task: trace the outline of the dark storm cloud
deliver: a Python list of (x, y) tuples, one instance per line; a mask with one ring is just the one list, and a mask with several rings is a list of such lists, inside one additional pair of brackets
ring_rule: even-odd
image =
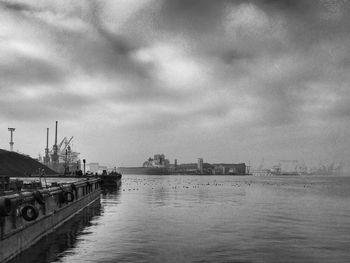
[[(282, 24), (289, 30), (289, 36), (291, 41), (285, 48), (297, 46), (303, 44), (311, 44), (322, 39), (327, 39), (333, 36), (350, 32), (350, 20), (346, 17), (350, 9), (350, 2), (343, 0), (339, 1), (331, 0), (308, 1), (298, 0), (297, 1), (279, 0), (256, 0), (234, 1), (222, 0), (216, 1), (202, 0), (179, 0), (173, 1), (163, 1), (158, 27), (172, 30), (184, 33), (189, 32), (195, 38), (201, 39), (201, 34), (207, 34), (215, 39), (209, 41), (213, 43), (216, 41), (215, 36), (226, 39), (222, 31), (222, 24), (225, 14), (229, 8), (237, 9), (242, 4), (247, 5), (252, 4), (260, 8), (272, 19), (276, 17), (282, 18), (286, 23)], [(200, 44), (205, 46), (205, 42)]]
[(96, 101), (92, 98), (75, 94), (70, 94), (61, 92), (59, 86), (55, 89), (53, 89), (44, 96), (40, 95), (27, 98), (23, 96), (19, 96), (15, 93), (11, 97), (7, 95), (7, 99), (0, 99), (0, 118), (7, 119), (14, 119), (21, 121), (39, 122), (52, 120), (52, 118), (56, 118), (63, 119), (69, 116), (72, 118), (77, 118), (81, 117), (81, 113), (84, 112), (93, 106)]
[(11, 63), (4, 63), (0, 62), (0, 86), (7, 87), (12, 87), (18, 85), (26, 84), (27, 85), (42, 84), (59, 83), (63, 82), (66, 77), (65, 71), (51, 62), (43, 59), (23, 57), (19, 56)]
[[(3, 96), (1, 110), (3, 119), (33, 120), (42, 111), (42, 116), (47, 120), (56, 116), (72, 119), (84, 111), (83, 121), (99, 120), (101, 126), (113, 124), (127, 133), (128, 128), (138, 131), (148, 130), (150, 135), (160, 130), (184, 137), (193, 135), (195, 130), (205, 127), (213, 133), (220, 130), (219, 144), (226, 146), (226, 141), (231, 141), (232, 132), (244, 128), (240, 141), (248, 141), (249, 130), (260, 129), (267, 132), (259, 138), (269, 138), (272, 144), (275, 137), (294, 136), (312, 136), (311, 130), (320, 130), (346, 119), (349, 112), (350, 98), (347, 90), (348, 84), (350, 25), (350, 1), (320, 0), (311, 1), (291, 0), (250, 0), (244, 1), (216, 0), (179, 0), (141, 1), (66, 1), (61, 2), (39, 1), (3, 2), (0, 6), (0, 14), (4, 17), (0, 33), (5, 36), (0, 44), (2, 63), (0, 60), (0, 86)], [(156, 144), (156, 138), (145, 138), (139, 133), (139, 140), (147, 140), (150, 144)], [(300, 131), (295, 130), (294, 126), (303, 127)], [(47, 94), (46, 86), (52, 95)]]
[[(153, 39), (147, 38), (147, 32), (138, 31), (138, 37), (127, 31), (133, 28), (135, 18), (143, 16), (138, 13), (128, 21), (121, 32), (114, 32), (106, 27), (103, 15), (103, 5), (89, 3), (89, 17), (83, 15), (77, 16), (98, 34), (99, 40), (85, 32), (72, 32), (58, 29), (51, 25), (47, 24), (48, 30), (52, 30), (61, 54), (69, 60), (71, 69), (78, 68), (89, 74), (96, 75), (102, 74), (109, 78), (114, 78), (119, 75), (130, 80), (129, 83), (136, 83), (133, 87), (125, 87), (121, 99), (142, 100), (151, 100), (155, 97), (161, 99), (170, 99), (172, 92), (165, 89), (153, 79), (153, 63), (141, 63), (132, 59), (132, 55), (140, 49), (153, 45), (152, 41), (163, 40), (168, 35), (183, 36), (190, 44), (188, 52), (190, 56), (211, 60), (213, 56), (221, 60), (222, 65), (213, 60), (210, 66), (214, 68), (215, 73), (231, 81), (233, 75), (243, 77), (258, 62), (260, 57), (289, 53), (290, 57), (303, 51), (307, 57), (307, 49), (312, 49), (314, 44), (328, 38), (329, 34), (343, 36), (349, 22), (342, 13), (350, 6), (342, 0), (337, 3), (333, 1), (243, 1), (176, 0), (161, 2), (159, 12), (154, 14), (152, 8), (139, 10), (143, 13), (149, 12), (152, 19), (143, 21), (145, 25), (151, 20), (153, 30), (159, 30)], [(306, 89), (303, 70), (309, 65), (303, 65), (303, 69), (298, 72), (292, 72), (292, 77), (285, 76), (283, 80), (273, 78), (269, 80), (261, 82), (261, 88), (252, 88), (250, 92), (253, 96), (256, 90), (260, 100), (267, 105), (266, 115), (273, 116), (274, 108), (278, 109), (284, 105), (289, 105), (286, 110), (276, 112), (285, 112), (293, 116), (292, 106), (298, 107), (302, 100), (297, 100), (297, 95), (291, 96), (287, 89), (292, 85), (294, 89)], [(238, 25), (239, 32), (236, 39), (229, 38), (230, 31), (224, 30), (227, 15), (230, 9), (236, 10), (243, 5), (248, 6), (250, 4), (259, 7), (267, 16), (271, 25), (267, 25), (267, 32), (258, 32), (254, 36), (255, 30), (246, 34), (244, 26)], [(6, 74), (8, 79), (15, 78), (16, 72), (24, 72), (23, 77), (31, 82), (39, 81), (57, 83), (63, 76), (58, 67), (33, 62), (32, 70), (23, 71), (27, 63), (23, 63), (24, 67), (17, 70), (8, 69), (12, 74)], [(287, 33), (279, 39), (268, 37), (277, 16), (282, 20)], [(26, 4), (13, 4), (5, 3), (6, 7), (17, 11), (28, 10), (32, 8)], [(314, 74), (311, 70), (306, 71), (310, 80), (321, 71), (317, 66)], [(226, 76), (220, 72), (223, 67), (226, 72)], [(282, 103), (270, 103), (271, 99)], [(341, 5), (341, 11), (336, 7)], [(57, 13), (56, 9), (50, 12)]]
[(223, 3), (226, 1), (194, 0), (175, 0), (173, 1), (163, 1), (161, 11), (159, 18), (159, 23), (163, 25), (167, 30), (181, 30), (190, 32), (195, 37), (203, 33), (208, 32), (212, 33), (213, 30), (216, 30), (220, 23), (220, 19), (222, 15), (223, 7), (224, 9)]
[(291, 38), (291, 40), (302, 47), (308, 46), (325, 39), (331, 39), (340, 35), (347, 34), (350, 32), (350, 21), (347, 16), (350, 10), (350, 2), (345, 0), (338, 1), (334, 0), (304, 1), (273, 1), (252, 1), (271, 15), (283, 15), (288, 23), (286, 25), (289, 31)]
[[(129, 58), (128, 53), (132, 48), (121, 38), (105, 31), (99, 41), (97, 41), (88, 36), (84, 36), (84, 34), (67, 32), (58, 33), (57, 43), (61, 48), (61, 53), (67, 56), (67, 59), (70, 60), (70, 65), (75, 68), (79, 68), (91, 75), (101, 74), (114, 76), (111, 74), (136, 75), (147, 77), (147, 69), (140, 65), (135, 63)], [(101, 33), (101, 29), (97, 32)]]
[[(292, 0), (253, 0), (249, 2), (262, 6), (269, 6), (270, 8), (274, 8), (280, 10), (285, 10), (288, 12), (296, 12), (300, 13), (306, 12), (314, 7), (316, 1), (293, 0)], [(241, 3), (243, 2), (247, 2), (245, 1), (241, 1)]]
[(0, 6), (2, 6), (7, 9), (10, 10), (17, 11), (21, 11), (32, 10), (32, 7), (29, 5), (23, 3), (13, 2), (0, 2)]
[(90, 5), (91, 11), (91, 15), (90, 20), (92, 24), (97, 31), (100, 36), (107, 41), (111, 48), (119, 55), (126, 55), (136, 49), (136, 42), (127, 40), (124, 36), (111, 32), (107, 29), (106, 29), (101, 21), (103, 19), (102, 14), (103, 8), (97, 3), (91, 2)]
[(106, 39), (108, 41), (114, 51), (115, 50), (118, 54), (122, 55), (126, 55), (136, 49), (134, 44), (133, 44), (122, 37), (117, 35), (110, 32), (104, 28), (100, 26), (98, 26), (97, 29), (100, 35)]
[[(136, 40), (129, 40), (125, 34), (118, 34), (110, 31), (101, 24), (99, 10), (96, 6), (91, 5), (91, 16), (88, 21), (81, 20), (87, 25), (88, 29), (81, 31), (75, 31), (63, 30), (50, 25), (46, 25), (51, 28), (52, 36), (57, 46), (58, 51), (65, 59), (69, 60), (69, 66), (73, 69), (78, 69), (83, 71), (90, 75), (105, 75), (112, 79), (119, 75), (128, 78), (149, 78), (149, 68), (130, 59), (130, 53), (137, 49), (139, 45)], [(44, 21), (40, 23), (46, 23)]]

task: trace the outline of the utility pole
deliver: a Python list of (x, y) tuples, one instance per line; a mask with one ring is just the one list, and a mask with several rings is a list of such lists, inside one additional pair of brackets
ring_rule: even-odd
[(13, 133), (15, 130), (15, 128), (8, 128), (8, 132), (9, 130), (11, 135), (10, 136), (10, 144), (9, 142), (10, 146), (10, 151), (13, 151), (13, 144), (14, 146), (13, 137)]
[(86, 161), (87, 160), (83, 159), (83, 175), (86, 176), (86, 170), (85, 169)]

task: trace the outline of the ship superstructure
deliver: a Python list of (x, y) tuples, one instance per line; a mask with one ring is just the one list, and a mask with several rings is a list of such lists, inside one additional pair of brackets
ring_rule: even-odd
[(165, 155), (163, 154), (155, 154), (153, 159), (151, 156), (148, 160), (143, 163), (143, 167), (154, 168), (168, 168), (170, 163), (168, 159), (165, 159)]
[(138, 174), (157, 175), (162, 175), (169, 174), (170, 172), (170, 163), (168, 159), (166, 159), (164, 154), (155, 154), (153, 158), (149, 157), (142, 165), (142, 167), (118, 167), (118, 171), (123, 174)]

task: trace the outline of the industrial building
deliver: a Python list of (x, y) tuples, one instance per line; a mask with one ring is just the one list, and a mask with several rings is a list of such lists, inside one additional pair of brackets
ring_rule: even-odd
[(236, 164), (220, 163), (215, 164), (205, 163), (203, 162), (203, 158), (198, 158), (198, 162), (196, 163), (178, 164), (175, 168), (173, 172), (173, 173), (180, 174), (192, 174), (215, 175), (243, 175), (247, 174), (247, 166), (243, 163)]

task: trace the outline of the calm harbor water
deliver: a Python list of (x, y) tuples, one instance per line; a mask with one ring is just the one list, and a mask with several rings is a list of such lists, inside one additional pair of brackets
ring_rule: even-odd
[(168, 176), (124, 175), (120, 189), (104, 189), (101, 202), (83, 211), (72, 220), (11, 262), (175, 262), (350, 262), (350, 177), (322, 177), (318, 176), (298, 177), (257, 177), (211, 176)]

